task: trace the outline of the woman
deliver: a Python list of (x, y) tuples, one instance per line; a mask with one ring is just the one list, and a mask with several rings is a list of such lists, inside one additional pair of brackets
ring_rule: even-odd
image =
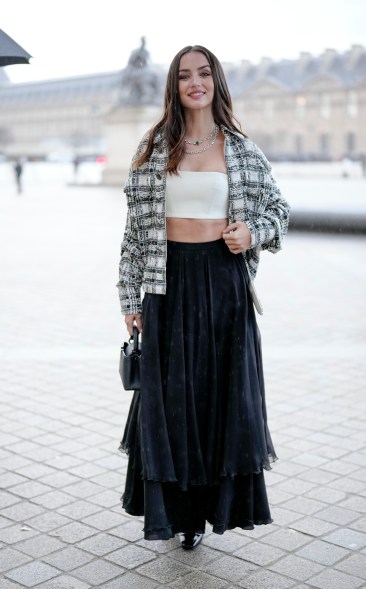
[[(287, 229), (289, 207), (276, 186), (263, 153), (243, 133), (233, 116), (231, 99), (220, 61), (203, 46), (187, 46), (174, 57), (168, 73), (162, 117), (141, 141), (124, 189), (127, 196), (128, 212), (121, 257), (119, 288), (122, 311), (130, 335), (135, 324), (143, 332), (141, 390), (134, 393), (121, 446), (130, 456), (122, 507), (131, 515), (145, 515), (145, 539), (170, 539), (178, 532), (183, 549), (192, 549), (201, 542), (207, 520), (218, 534), (238, 526), (245, 529), (271, 522), (263, 472), (276, 457), (267, 425), (260, 342), (253, 304), (262, 312), (253, 285), (261, 249), (278, 252)], [(141, 305), (141, 287), (145, 294)]]

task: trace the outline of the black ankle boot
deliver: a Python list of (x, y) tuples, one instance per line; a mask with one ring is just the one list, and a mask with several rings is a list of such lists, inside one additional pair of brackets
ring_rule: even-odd
[(182, 533), (179, 533), (179, 537), (181, 545), (184, 550), (189, 550), (193, 549), (199, 545), (202, 540), (203, 536), (203, 534), (198, 532), (186, 532)]

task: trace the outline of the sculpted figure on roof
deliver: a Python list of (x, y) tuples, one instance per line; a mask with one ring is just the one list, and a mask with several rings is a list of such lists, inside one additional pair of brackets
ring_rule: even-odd
[(156, 98), (160, 93), (160, 84), (159, 77), (154, 69), (150, 64), (150, 55), (146, 48), (146, 42), (145, 37), (141, 37), (141, 44), (139, 48), (133, 50), (128, 61), (128, 64), (123, 73), (122, 80), (122, 84), (119, 102), (122, 104), (137, 104), (135, 105), (150, 104), (156, 102)]

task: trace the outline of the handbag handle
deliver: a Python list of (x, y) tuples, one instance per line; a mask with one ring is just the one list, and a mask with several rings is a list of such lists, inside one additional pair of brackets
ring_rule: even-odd
[(133, 326), (133, 334), (130, 338), (130, 340), (131, 344), (133, 339), (133, 347), (134, 351), (137, 351), (139, 348), (138, 344), (139, 332), (138, 328), (135, 326)]

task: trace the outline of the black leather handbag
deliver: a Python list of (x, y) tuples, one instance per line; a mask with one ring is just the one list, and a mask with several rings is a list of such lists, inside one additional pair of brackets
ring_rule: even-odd
[(123, 386), (126, 391), (133, 390), (140, 390), (140, 373), (141, 351), (141, 340), (139, 337), (139, 331), (135, 325), (133, 328), (133, 333), (128, 342), (125, 342), (121, 348), (120, 361), (119, 370)]

